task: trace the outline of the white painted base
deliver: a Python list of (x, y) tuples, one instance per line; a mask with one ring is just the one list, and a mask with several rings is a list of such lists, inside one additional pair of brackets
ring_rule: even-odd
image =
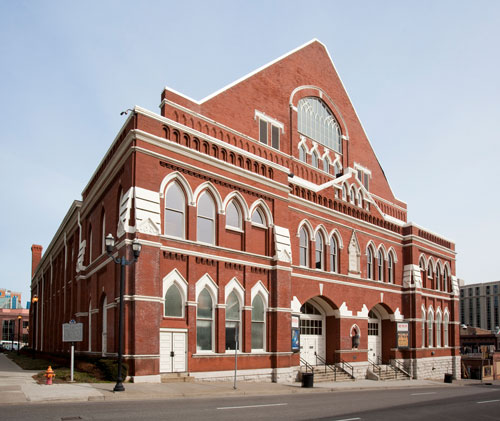
[(159, 375), (144, 375), (142, 376), (131, 376), (131, 381), (134, 383), (161, 383), (161, 376)]

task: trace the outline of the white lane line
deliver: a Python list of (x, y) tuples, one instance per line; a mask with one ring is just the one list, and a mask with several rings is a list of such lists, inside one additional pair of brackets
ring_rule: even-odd
[(494, 402), (499, 402), (500, 400), (500, 399), (496, 399), (498, 400), (494, 400), (482, 401), (477, 402), (477, 404), (489, 403)]
[(221, 407), (217, 408), (218, 410), (229, 409), (234, 409), (251, 408), (266, 407), (279, 406), (283, 406), (288, 404), (286, 403), (278, 403), (274, 404), (267, 404), (257, 405), (243, 406), (225, 407)]
[(425, 392), (423, 393), (415, 393), (411, 394), (411, 396), (424, 395), (436, 394), (438, 392)]
[(334, 420), (337, 421), (350, 421), (361, 420), (361, 418), (350, 418), (348, 419), (344, 419)]

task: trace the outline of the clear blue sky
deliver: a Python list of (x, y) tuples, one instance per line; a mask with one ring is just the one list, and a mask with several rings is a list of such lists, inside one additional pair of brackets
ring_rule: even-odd
[(157, 112), (162, 88), (167, 85), (198, 100), (315, 37), (327, 46), (396, 196), (408, 204), (410, 220), (457, 242), (457, 275), (468, 283), (499, 280), (496, 241), (500, 236), (498, 213), (500, 90), (500, 1), (294, 1), (89, 1), (85, 2), (2, 0), (0, 4), (0, 115), (1, 131), (0, 178), (2, 193), (0, 258), (3, 267), (0, 286), (23, 292), (23, 303), (28, 299), (31, 265), (31, 244), (37, 243), (47, 247), (73, 200), (81, 198), (81, 192), (124, 120), (119, 112), (137, 104)]

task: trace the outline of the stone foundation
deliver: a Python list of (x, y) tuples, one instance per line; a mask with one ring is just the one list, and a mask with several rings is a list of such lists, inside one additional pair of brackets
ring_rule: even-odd
[[(296, 381), (300, 367), (292, 367), (288, 368), (266, 369), (242, 370), (237, 370), (237, 381), (269, 382), (284, 383), (292, 382)], [(204, 381), (230, 381), (234, 380), (234, 370), (228, 371), (195, 372), (189, 374), (197, 380)]]
[(460, 378), (460, 357), (454, 357), (451, 356), (447, 357), (437, 357), (413, 359), (398, 360), (403, 363), (406, 370), (416, 379), (435, 379), (439, 380), (444, 379), (444, 374), (450, 373), (455, 378)]

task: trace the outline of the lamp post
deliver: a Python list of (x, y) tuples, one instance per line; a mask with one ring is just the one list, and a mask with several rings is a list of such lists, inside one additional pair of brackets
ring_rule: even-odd
[(120, 290), (119, 313), (119, 338), (118, 361), (118, 368), (117, 381), (113, 391), (115, 392), (124, 391), (125, 389), (123, 385), (122, 372), (123, 341), (124, 317), (124, 307), (123, 302), (125, 270), (125, 266), (135, 263), (139, 257), (141, 249), (141, 245), (137, 239), (132, 242), (133, 260), (127, 261), (124, 255), (120, 258), (112, 256), (115, 246), (115, 240), (112, 234), (108, 234), (105, 239), (106, 253), (112, 258), (115, 263), (120, 265)]
[(32, 338), (32, 359), (35, 359), (36, 336), (37, 330), (37, 325), (36, 321), (37, 315), (37, 305), (38, 299), (37, 295), (34, 295), (32, 299), (33, 309), (33, 328), (32, 333), (33, 331)]
[(21, 334), (20, 335), (21, 329), (20, 329), (22, 317), (20, 314), (18, 317), (18, 346), (17, 353), (19, 356), (20, 350)]

